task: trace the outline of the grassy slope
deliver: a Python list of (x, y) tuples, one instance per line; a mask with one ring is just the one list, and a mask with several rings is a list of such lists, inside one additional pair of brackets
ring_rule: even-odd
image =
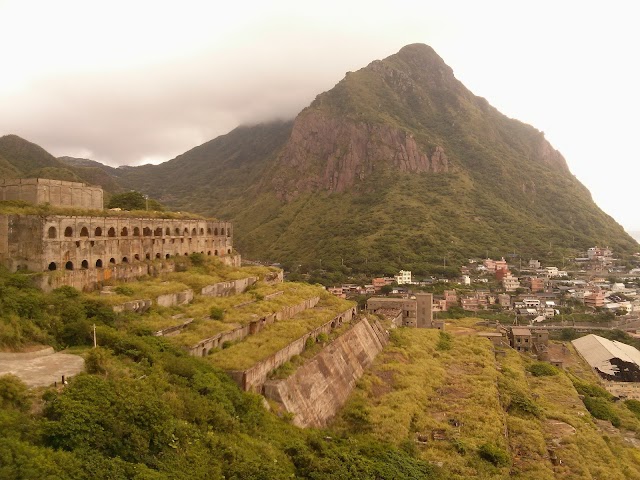
[[(441, 462), (450, 479), (479, 478), (508, 478), (569, 479), (604, 478), (612, 479), (637, 478), (640, 473), (640, 456), (635, 448), (624, 442), (620, 434), (604, 434), (584, 407), (569, 377), (563, 371), (555, 376), (533, 377), (525, 371), (531, 361), (510, 349), (505, 349), (501, 355), (494, 356), (493, 349), (487, 340), (468, 335), (454, 336), (444, 343), (437, 331), (401, 329), (393, 332), (392, 341), (359, 383), (335, 428), (349, 432), (363, 431), (394, 443), (413, 442), (419, 434), (428, 439), (427, 443), (418, 447), (419, 457), (432, 462)], [(508, 462), (496, 466), (480, 458), (477, 450), (486, 443), (496, 447), (508, 454)], [(622, 404), (609, 403), (622, 420), (622, 427), (631, 432), (640, 432), (640, 420)], [(432, 430), (443, 430), (446, 440), (432, 440)], [(563, 464), (553, 466), (548, 449), (552, 449)], [(575, 429), (575, 433), (562, 433), (558, 421)], [(462, 423), (457, 427), (449, 422), (454, 419)]]

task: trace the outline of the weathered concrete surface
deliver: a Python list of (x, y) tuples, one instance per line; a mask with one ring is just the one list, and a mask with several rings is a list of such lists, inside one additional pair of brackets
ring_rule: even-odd
[(261, 392), (270, 372), (279, 367), (291, 359), (294, 355), (298, 355), (304, 351), (307, 339), (312, 338), (315, 342), (321, 333), (327, 334), (344, 323), (351, 322), (356, 316), (356, 308), (354, 307), (341, 313), (322, 325), (298, 338), (286, 346), (265, 359), (257, 363), (247, 370), (226, 371), (240, 387), (246, 391)]
[(224, 297), (242, 293), (250, 286), (258, 281), (258, 277), (248, 277), (240, 279), (208, 285), (202, 288), (201, 295), (205, 296), (220, 297)]
[(293, 424), (302, 427), (324, 427), (346, 401), (357, 381), (388, 341), (388, 335), (380, 326), (377, 321), (370, 321), (363, 319), (327, 346), (317, 355), (308, 361), (286, 380), (269, 381), (264, 384), (264, 395), (280, 404), (287, 411), (294, 414)]
[(190, 303), (193, 299), (193, 290), (189, 289), (179, 292), (162, 295), (156, 298), (156, 302), (159, 306), (168, 307), (180, 305), (184, 305)]
[(30, 387), (48, 386), (56, 382), (60, 382), (63, 375), (67, 378), (84, 371), (84, 359), (77, 355), (62, 353), (53, 353), (53, 349), (49, 348), (39, 352), (19, 353), (0, 353), (0, 375), (13, 374), (17, 376), (21, 379)]
[(145, 312), (151, 307), (152, 303), (152, 299), (140, 299), (138, 300), (134, 300), (117, 305), (113, 306), (113, 312), (119, 313), (125, 311), (132, 311), (141, 314)]

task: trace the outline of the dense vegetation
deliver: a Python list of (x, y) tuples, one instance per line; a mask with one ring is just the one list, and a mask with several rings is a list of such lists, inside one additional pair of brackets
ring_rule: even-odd
[[(125, 478), (148, 479), (272, 479), (297, 478), (322, 479), (338, 478), (365, 479), (440, 478), (434, 468), (398, 446), (371, 437), (353, 438), (326, 431), (301, 430), (266, 410), (260, 397), (241, 392), (229, 378), (206, 359), (190, 357), (169, 339), (154, 337), (129, 325), (140, 321), (129, 314), (115, 314), (108, 301), (64, 287), (47, 294), (32, 288), (29, 274), (13, 274), (0, 270), (0, 346), (3, 350), (27, 346), (33, 343), (69, 347), (85, 357), (87, 372), (74, 377), (65, 388), (44, 388), (30, 391), (14, 376), (0, 376), (0, 479), (102, 479)], [(90, 349), (92, 326), (95, 322), (100, 346), (96, 349)], [(136, 289), (124, 285), (120, 293), (135, 295)], [(190, 263), (201, 263), (196, 255)], [(218, 274), (225, 277), (224, 268)]]

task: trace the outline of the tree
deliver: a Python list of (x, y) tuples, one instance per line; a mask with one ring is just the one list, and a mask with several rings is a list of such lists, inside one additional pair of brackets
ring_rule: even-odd
[(120, 208), (124, 210), (152, 210), (163, 211), (165, 207), (155, 200), (150, 199), (141, 193), (136, 191), (131, 191), (112, 196), (107, 207), (110, 208)]

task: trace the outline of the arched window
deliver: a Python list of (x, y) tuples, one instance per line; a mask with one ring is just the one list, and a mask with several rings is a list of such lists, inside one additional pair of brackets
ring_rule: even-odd
[(211, 228), (207, 228), (207, 234), (210, 235), (212, 234), (212, 232)]
[(210, 251), (208, 251), (207, 254), (209, 256), (211, 256), (212, 252)]
[(128, 230), (126, 226), (122, 228), (120, 236), (124, 237), (128, 236)]
[(168, 259), (170, 258), (170, 254), (166, 254), (165, 258)]
[(221, 228), (221, 236), (224, 236), (225, 234), (225, 229), (223, 228)]
[(89, 235), (89, 233), (87, 227), (82, 227), (80, 234), (80, 237), (88, 237)]
[(165, 235), (168, 236), (170, 236), (170, 228), (168, 227), (166, 227), (165, 231)]
[(65, 237), (72, 237), (73, 235), (73, 228), (71, 227), (66, 227), (64, 234)]
[(231, 229), (229, 228), (227, 228), (227, 237), (230, 237), (231, 235)]
[(151, 228), (147, 227), (144, 227), (143, 230), (143, 236), (150, 236), (152, 235), (152, 231)]
[(185, 226), (183, 233), (183, 235), (188, 235), (189, 233), (188, 227), (187, 229)]
[(97, 227), (95, 230), (95, 234), (94, 235), (95, 237), (99, 237), (102, 236), (102, 229), (101, 227)]
[(122, 263), (129, 263), (129, 261), (127, 257), (123, 257), (122, 259)]
[(57, 229), (53, 226), (48, 229), (48, 238), (57, 238)]
[(227, 251), (228, 254), (231, 254), (232, 252), (231, 248), (230, 250), (229, 248)]
[(175, 230), (175, 234), (176, 236), (180, 235), (180, 229), (176, 227)]
[(66, 270), (73, 270), (73, 263), (71, 261), (67, 261), (69, 262), (66, 262), (65, 267)]
[(115, 258), (110, 258), (109, 263), (112, 264), (116, 264), (116, 262)]
[(157, 227), (154, 232), (154, 236), (162, 236), (162, 229), (161, 227)]
[(156, 253), (155, 258), (159, 259), (161, 258), (161, 254), (160, 253)]
[(103, 267), (103, 263), (101, 259), (98, 259), (95, 264), (96, 268), (101, 268)]
[(217, 236), (218, 234), (218, 230), (217, 226), (214, 230), (214, 235)]
[(204, 235), (204, 228), (200, 228), (200, 235)]
[(83, 260), (81, 264), (81, 266), (83, 269), (87, 269), (89, 268), (89, 264), (87, 260)]
[(140, 259), (140, 258), (139, 254), (135, 254), (134, 257), (135, 260), (139, 261)]
[(108, 237), (115, 237), (116, 235), (116, 231), (114, 227), (110, 227), (108, 231)]
[(51, 271), (55, 271), (57, 268), (57, 266), (55, 262), (51, 262), (48, 267), (48, 270)]
[(148, 260), (150, 260), (151, 257), (149, 253), (146, 253), (145, 258)]
[(218, 250), (214, 250), (214, 255), (217, 256), (219, 255)]
[(192, 236), (196, 236), (197, 234), (197, 229), (195, 228), (193, 228), (191, 234)]
[(134, 227), (133, 234), (133, 236), (140, 236), (140, 231), (139, 227)]

